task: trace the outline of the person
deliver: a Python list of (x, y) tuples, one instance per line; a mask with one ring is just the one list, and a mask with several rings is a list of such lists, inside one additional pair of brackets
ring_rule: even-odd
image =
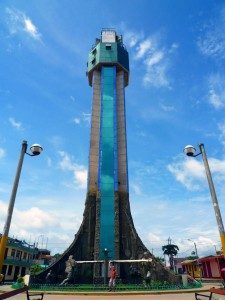
[(52, 279), (52, 270), (50, 270), (47, 275), (45, 279), (46, 283), (46, 284), (50, 284)]
[(4, 284), (4, 274), (0, 274), (0, 284)]
[(109, 282), (109, 291), (115, 290), (113, 291), (115, 291), (116, 282), (116, 278), (117, 274), (116, 268), (113, 262), (110, 262), (109, 265), (109, 273), (110, 277)]
[(221, 271), (222, 283), (224, 290), (225, 288), (225, 268), (222, 268)]
[(146, 287), (149, 286), (150, 286), (151, 280), (151, 273), (149, 269), (147, 272), (145, 281)]

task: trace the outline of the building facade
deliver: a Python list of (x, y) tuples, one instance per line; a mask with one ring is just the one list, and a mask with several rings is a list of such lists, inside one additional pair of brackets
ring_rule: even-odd
[(196, 259), (187, 259), (182, 262), (181, 263), (183, 269), (183, 273), (186, 273), (190, 275), (191, 277), (196, 278), (201, 278), (202, 276), (202, 272), (201, 265), (198, 261), (200, 260)]
[(35, 249), (33, 245), (30, 245), (23, 241), (17, 239), (9, 238), (7, 244), (2, 272), (3, 273), (5, 277), (4, 278), (5, 281), (16, 281), (18, 276), (24, 276), (25, 274), (29, 274), (30, 267), (33, 263), (33, 258), (35, 254)]
[(201, 258), (198, 260), (201, 266), (202, 273), (202, 277), (211, 279), (210, 278), (214, 279), (221, 278), (221, 269), (225, 268), (225, 260), (223, 255), (218, 255), (212, 256), (214, 255), (210, 256), (209, 256)]

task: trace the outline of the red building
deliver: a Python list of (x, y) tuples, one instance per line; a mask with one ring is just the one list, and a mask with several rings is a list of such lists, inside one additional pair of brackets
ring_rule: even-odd
[(213, 256), (209, 256), (198, 259), (198, 263), (200, 264), (202, 272), (202, 277), (205, 278), (221, 278), (221, 269), (224, 268), (225, 268), (225, 260), (223, 255), (217, 255)]

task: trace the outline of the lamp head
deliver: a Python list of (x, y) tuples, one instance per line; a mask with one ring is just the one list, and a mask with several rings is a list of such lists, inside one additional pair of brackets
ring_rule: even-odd
[(30, 147), (30, 151), (31, 151), (33, 155), (39, 155), (43, 150), (42, 146), (38, 144), (34, 144)]
[(185, 150), (183, 150), (186, 155), (189, 156), (194, 156), (196, 151), (196, 150), (192, 145), (188, 145), (183, 149)]

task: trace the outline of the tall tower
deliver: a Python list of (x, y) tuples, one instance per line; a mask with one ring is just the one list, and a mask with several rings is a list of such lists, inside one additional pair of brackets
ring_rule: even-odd
[[(91, 130), (88, 177), (88, 187), (82, 223), (71, 245), (56, 262), (34, 279), (42, 281), (51, 268), (56, 282), (62, 280), (65, 268), (65, 264), (70, 254), (78, 261), (96, 261), (105, 259), (106, 248), (109, 260), (120, 260), (139, 259), (146, 255), (154, 260), (155, 279), (166, 279), (170, 276), (161, 264), (157, 263), (152, 255), (143, 244), (135, 229), (130, 210), (127, 158), (126, 125), (125, 100), (125, 88), (128, 84), (129, 78), (129, 62), (128, 53), (123, 43), (122, 37), (117, 35), (115, 31), (110, 29), (104, 29), (101, 33), (101, 38), (96, 40), (89, 54), (87, 66), (88, 81), (93, 90)], [(79, 280), (92, 280), (93, 277), (102, 277), (102, 270), (100, 265), (95, 263), (79, 267)], [(120, 266), (120, 278), (128, 277), (129, 265)]]
[(89, 84), (93, 89), (92, 118), (89, 161), (88, 184), (88, 192), (93, 192), (99, 194), (99, 211), (97, 219), (97, 239), (95, 245), (95, 253), (96, 258), (102, 258), (103, 253), (102, 250), (107, 248), (111, 258), (119, 258), (119, 241), (115, 229), (119, 227), (119, 219), (114, 217), (117, 213), (115, 203), (119, 192), (128, 193), (127, 147), (126, 142), (125, 107), (125, 96), (124, 89), (128, 85), (129, 73), (129, 64), (128, 53), (123, 44), (122, 37), (116, 35), (116, 31), (107, 29), (101, 31), (101, 38), (96, 40), (96, 42), (89, 54), (88, 63), (88, 76)]

